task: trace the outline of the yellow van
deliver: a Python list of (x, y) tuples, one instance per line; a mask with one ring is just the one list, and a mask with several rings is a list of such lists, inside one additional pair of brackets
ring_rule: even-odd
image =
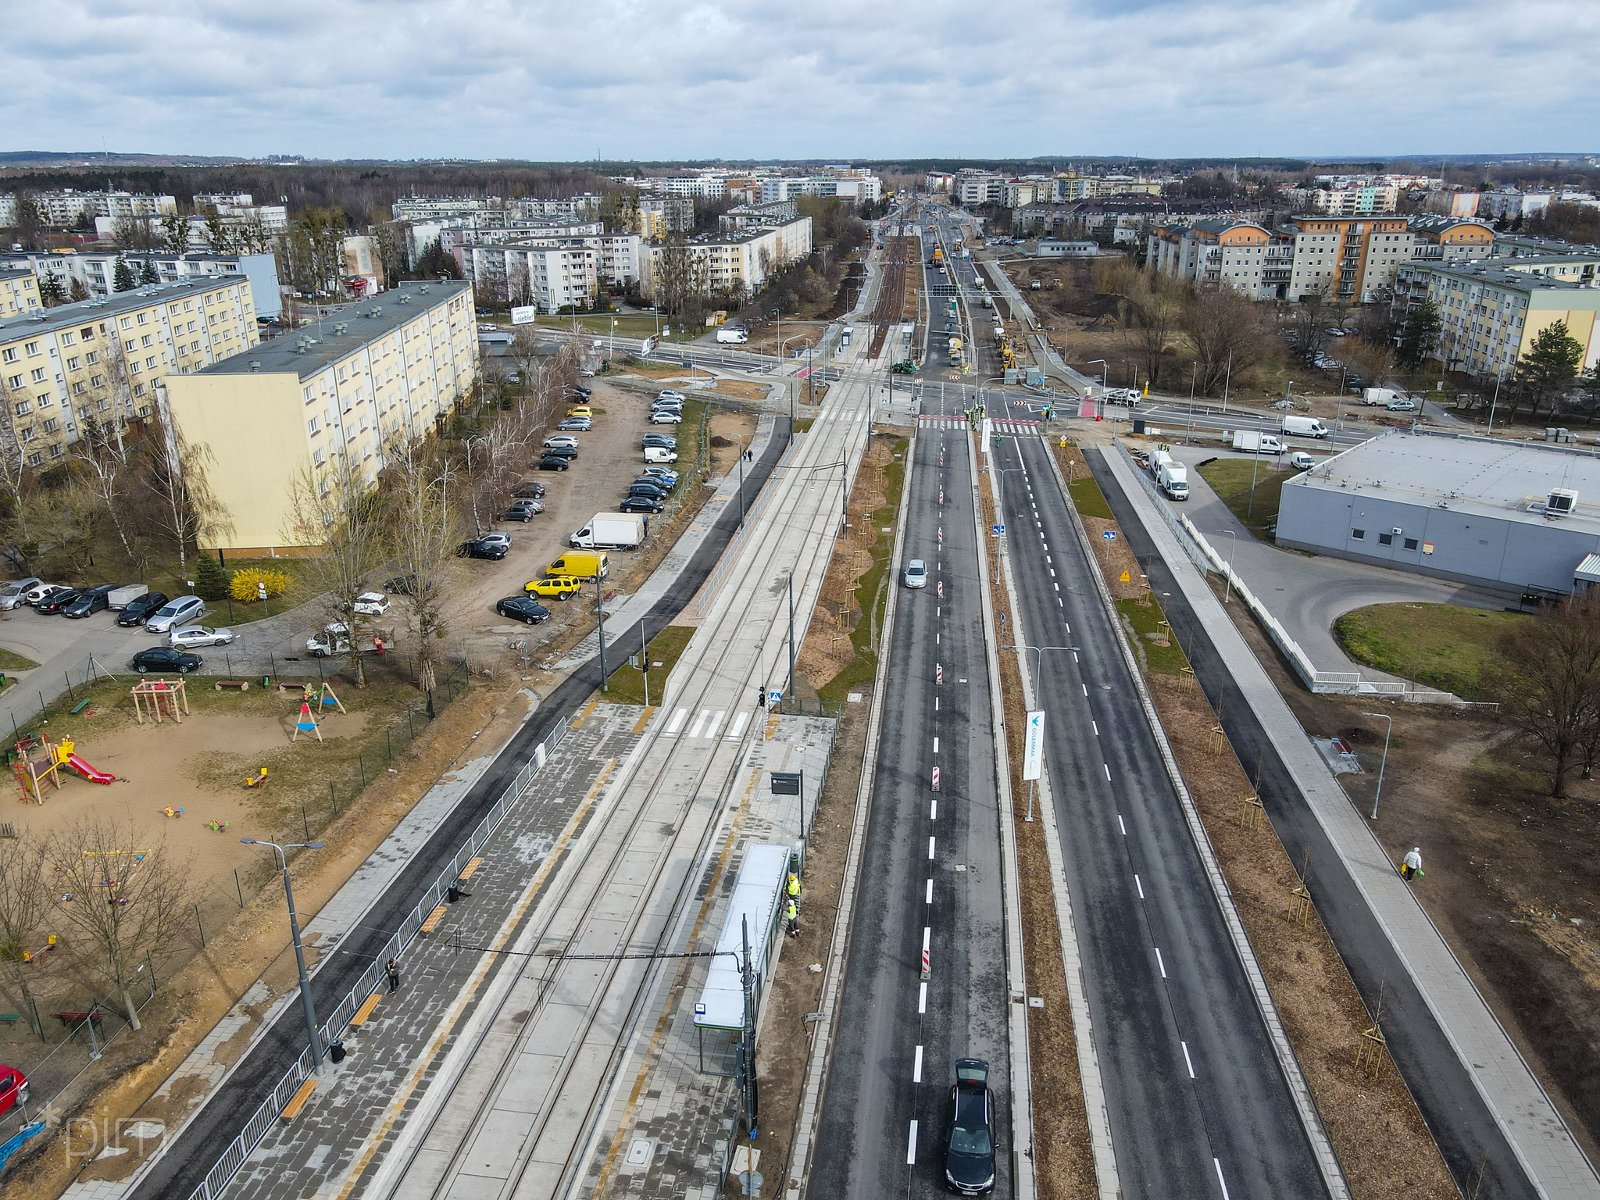
[(603, 552), (572, 550), (552, 562), (546, 569), (545, 576), (570, 576), (585, 579), (597, 578), (604, 579), (608, 574), (608, 556)]

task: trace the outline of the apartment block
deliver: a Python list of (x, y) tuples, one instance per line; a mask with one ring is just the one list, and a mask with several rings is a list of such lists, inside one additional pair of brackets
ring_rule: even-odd
[(249, 281), (241, 276), (216, 276), (163, 285), (152, 285), (106, 297), (0, 319), (0, 412), (29, 466), (40, 467), (62, 458), (88, 418), (105, 425), (148, 417), (159, 386), (256, 345), (259, 337)]
[(251, 254), (188, 253), (179, 255), (162, 252), (65, 251), (6, 254), (0, 256), (0, 268), (28, 269), (39, 279), (51, 274), (66, 287), (75, 281), (83, 286), (91, 298), (113, 295), (117, 261), (126, 260), (136, 279), (144, 278), (148, 266), (160, 284), (216, 276), (244, 277), (250, 281), (258, 318), (275, 319), (282, 313), (276, 259), (271, 253)]
[(1335, 216), (1368, 216), (1393, 213), (1397, 209), (1401, 188), (1394, 183), (1367, 183), (1339, 186), (1288, 189), (1285, 196), (1291, 204), (1305, 212)]
[(1278, 299), (1288, 286), (1293, 267), (1294, 249), (1265, 226), (1243, 219), (1217, 218), (1181, 223), (1156, 223), (1151, 228), (1148, 243), (1147, 265), (1154, 273), (1185, 278), (1202, 287), (1227, 286), (1253, 299)]
[(513, 303), (534, 305), (551, 314), (569, 305), (588, 306), (594, 302), (602, 285), (624, 290), (643, 282), (643, 239), (637, 234), (607, 234), (596, 232), (582, 237), (524, 238), (513, 241), (500, 240), (460, 248), (457, 254), (465, 277), (497, 296), (504, 296)]
[(30, 269), (0, 266), (0, 320), (41, 309), (43, 307), (36, 277)]
[[(742, 290), (748, 295), (760, 291), (772, 274), (810, 254), (812, 247), (812, 227), (810, 217), (801, 217), (773, 228), (689, 239), (687, 248), (691, 258), (704, 264), (706, 278), (712, 292), (730, 292)], [(647, 250), (644, 289), (646, 295), (654, 295), (654, 282), (666, 247), (653, 245)]]
[[(111, 221), (135, 217), (156, 217), (177, 212), (176, 198), (170, 195), (138, 194), (118, 191), (86, 192), (67, 189), (32, 193), (33, 200), (45, 225), (63, 228), (74, 225), (85, 219), (106, 218)], [(9, 224), (15, 221), (15, 194), (0, 197), (0, 224)]]
[(478, 346), (470, 285), (463, 281), (403, 282), (381, 296), (344, 307), (336, 318), (211, 364), (205, 370), (171, 378), (166, 389), (173, 419), (186, 438), (212, 455), (208, 478), (233, 527), (217, 550), (251, 556), (307, 553), (315, 547), (291, 544), (289, 529), (294, 482), (307, 471), (327, 489), (335, 462), (345, 464), (367, 487), (374, 484), (395, 444), (434, 432), (469, 393), (479, 374)]

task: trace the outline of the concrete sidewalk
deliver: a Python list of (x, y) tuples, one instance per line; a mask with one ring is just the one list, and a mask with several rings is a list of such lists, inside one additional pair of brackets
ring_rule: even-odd
[[(1216, 653), (1222, 658), (1243, 700), (1256, 717), (1355, 890), (1373, 917), (1538, 1194), (1558, 1200), (1600, 1196), (1600, 1179), (1511, 1040), (1348, 797), (1204, 579), (1185, 554), (1127, 459), (1113, 448), (1102, 453), (1106, 474), (1117, 482)], [(1347, 959), (1353, 948), (1340, 946)]]

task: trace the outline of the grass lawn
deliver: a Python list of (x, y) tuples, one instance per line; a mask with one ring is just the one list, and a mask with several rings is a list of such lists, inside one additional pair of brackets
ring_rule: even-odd
[(1135, 630), (1138, 642), (1143, 650), (1148, 669), (1153, 674), (1180, 674), (1187, 663), (1186, 657), (1169, 629), (1160, 625), (1165, 616), (1158, 603), (1150, 595), (1141, 597), (1117, 600), (1115, 605), (1123, 617)]
[[(1266, 538), (1277, 520), (1281, 491), (1284, 485), (1298, 474), (1283, 464), (1283, 470), (1267, 456), (1262, 456), (1256, 464), (1244, 459), (1221, 458), (1198, 467), (1199, 473), (1240, 521), (1258, 538)], [(1252, 466), (1255, 480), (1253, 502), (1251, 496)]]
[(1114, 520), (1113, 515), (1100, 488), (1094, 479), (1086, 476), (1071, 481), (1067, 487), (1074, 505), (1081, 515), (1106, 520)]
[[(693, 635), (694, 628), (686, 626), (668, 626), (649, 643), (648, 656), (651, 666), (649, 674), (649, 690), (653, 704), (660, 705), (670, 673)], [(644, 674), (624, 661), (609, 677), (605, 699), (618, 704), (644, 704)], [(619, 656), (638, 655), (638, 647), (609, 642), (608, 651)]]
[(5, 649), (0, 649), (0, 671), (13, 672), (38, 667), (37, 663), (21, 655)]
[[(617, 336), (636, 339), (655, 335), (659, 326), (654, 314), (630, 314), (615, 315), (597, 314), (580, 315), (577, 320), (580, 327), (602, 337), (609, 336), (612, 331), (612, 319), (616, 321), (615, 331)], [(536, 324), (543, 327), (570, 330), (573, 320), (571, 316), (539, 315)], [(666, 340), (666, 325), (661, 324), (662, 340)]]
[(1365, 607), (1342, 615), (1334, 624), (1335, 635), (1352, 659), (1389, 673), (1474, 700), (1487, 699), (1494, 674), (1504, 665), (1497, 643), (1515, 624), (1532, 618), (1521, 614), (1430, 603), (1397, 603)]

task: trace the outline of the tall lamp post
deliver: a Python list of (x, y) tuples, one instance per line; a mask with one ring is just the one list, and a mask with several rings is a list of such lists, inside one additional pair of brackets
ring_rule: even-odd
[(1387, 723), (1382, 758), (1380, 764), (1380, 772), (1375, 793), (1374, 802), (1369, 819), (1376, 820), (1378, 816), (1379, 806), (1386, 768), (1387, 757), (1392, 731), (1392, 715), (1383, 713), (1363, 712), (1364, 716), (1384, 719)]
[(323, 1053), (305, 959), (300, 928), (293, 896), (291, 879), (286, 860), (286, 851), (294, 849), (322, 849), (326, 843), (322, 841), (280, 845), (274, 842), (243, 836), (241, 844), (269, 846), (276, 853), (285, 892), (293, 947), (295, 953), (303, 1011), (311, 1054), (313, 1074), (320, 1071)]
[[(796, 408), (797, 402), (797, 392), (796, 381), (791, 377), (786, 377), (787, 381), (790, 403), (791, 435), (793, 431), (793, 425), (797, 418)], [(785, 349), (789, 342), (796, 341), (809, 336), (803, 332), (799, 334), (792, 334), (789, 339), (779, 340), (779, 353), (780, 363), (785, 360)], [(808, 368), (810, 363), (808, 354)]]

